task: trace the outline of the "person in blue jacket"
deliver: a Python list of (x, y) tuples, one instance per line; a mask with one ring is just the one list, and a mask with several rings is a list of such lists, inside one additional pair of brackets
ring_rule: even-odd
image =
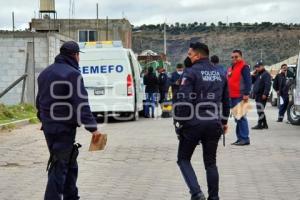
[(252, 75), (253, 91), (253, 95), (255, 99), (258, 116), (259, 117), (258, 124), (251, 129), (257, 130), (264, 129), (268, 129), (268, 126), (266, 116), (264, 111), (268, 100), (269, 94), (271, 89), (272, 81), (271, 75), (267, 72), (262, 62), (258, 62), (255, 66), (255, 71)]
[(190, 191), (192, 200), (206, 200), (205, 196), (198, 182), (197, 177), (191, 163), (192, 156), (197, 145), (201, 142), (203, 150), (203, 157), (207, 178), (209, 200), (219, 200), (219, 175), (216, 163), (217, 148), (221, 135), (225, 133), (227, 129), (227, 123), (230, 111), (230, 106), (228, 88), (226, 77), (217, 68), (213, 66), (209, 60), (209, 50), (208, 46), (202, 43), (191, 43), (188, 55), (193, 66), (185, 69), (176, 102), (173, 107), (175, 114), (174, 118), (175, 122), (175, 129), (179, 139), (178, 160), (178, 164), (183, 176)]
[(48, 172), (48, 180), (44, 200), (56, 200), (67, 199), (74, 200), (79, 199), (78, 190), (76, 184), (78, 173), (77, 157), (79, 152), (80, 144), (75, 144), (76, 128), (83, 124), (88, 131), (92, 133), (93, 142), (95, 143), (100, 139), (101, 135), (97, 128), (97, 123), (92, 114), (89, 106), (87, 92), (84, 86), (83, 80), (79, 68), (79, 47), (77, 43), (70, 41), (63, 44), (60, 50), (60, 54), (55, 58), (55, 62), (40, 73), (38, 80), (38, 92), (36, 100), (36, 106), (38, 111), (37, 116), (42, 123), (42, 127), (50, 154), (50, 156), (47, 168)]
[(172, 88), (172, 93), (173, 99), (172, 97), (173, 102), (175, 101), (180, 85), (181, 81), (181, 78), (184, 71), (184, 67), (183, 64), (179, 63), (176, 67), (176, 71), (171, 74), (170, 83), (170, 84)]

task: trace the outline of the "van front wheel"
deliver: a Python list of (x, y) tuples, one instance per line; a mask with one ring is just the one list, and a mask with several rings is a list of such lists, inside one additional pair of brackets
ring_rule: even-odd
[(290, 102), (290, 103), (287, 110), (287, 114), (289, 122), (293, 125), (300, 125), (300, 116), (298, 115), (297, 114), (295, 108), (294, 102)]

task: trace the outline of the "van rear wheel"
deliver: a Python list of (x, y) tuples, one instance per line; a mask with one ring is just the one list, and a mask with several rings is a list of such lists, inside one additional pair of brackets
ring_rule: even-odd
[(133, 121), (138, 121), (139, 119), (139, 112), (135, 111), (136, 112), (130, 112), (122, 113), (121, 112), (120, 117), (124, 118), (124, 120)]
[(138, 121), (139, 119), (139, 113), (136, 108), (136, 111), (131, 113), (130, 114), (130, 121)]

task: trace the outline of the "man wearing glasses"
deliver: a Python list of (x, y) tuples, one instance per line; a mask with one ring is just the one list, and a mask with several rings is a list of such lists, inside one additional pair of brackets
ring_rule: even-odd
[[(231, 109), (237, 105), (242, 101), (248, 102), (249, 96), (251, 89), (251, 82), (252, 84), (250, 69), (249, 65), (247, 65), (243, 58), (242, 50), (234, 50), (232, 53), (232, 66), (228, 70), (228, 78), (229, 94), (231, 101)], [(241, 146), (250, 145), (249, 130), (248, 122), (246, 116), (241, 117), (243, 118), (236, 120), (236, 129), (237, 141), (232, 144), (233, 145)]]

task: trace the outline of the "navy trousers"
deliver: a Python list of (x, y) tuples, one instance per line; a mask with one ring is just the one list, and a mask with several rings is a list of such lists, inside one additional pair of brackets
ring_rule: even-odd
[(281, 96), (281, 97), (283, 100), (283, 102), (280, 102), (279, 111), (279, 119), (284, 119), (284, 116), (287, 110), (289, 103), (289, 96)]
[[(55, 163), (48, 172), (48, 181), (46, 189), (45, 194), (44, 200), (76, 200), (80, 199), (78, 195), (78, 189), (76, 185), (78, 174), (78, 166), (77, 161), (71, 164), (69, 161), (61, 159), (56, 162)], [(72, 129), (70, 132), (54, 133), (44, 132), (47, 143), (49, 150), (49, 152), (58, 153), (67, 151), (73, 148), (73, 144), (75, 143), (76, 129)]]
[(262, 126), (266, 126), (267, 125), (267, 121), (266, 116), (264, 111), (267, 103), (267, 99), (263, 100), (262, 97), (262, 95), (258, 95), (255, 100), (256, 101), (256, 105), (257, 113), (259, 118), (258, 121), (258, 125)]
[(193, 196), (201, 192), (202, 192), (199, 184), (194, 170), (191, 164), (191, 159), (195, 149), (200, 141), (203, 149), (203, 158), (206, 171), (208, 190), (209, 197), (208, 200), (219, 200), (219, 175), (216, 163), (216, 156), (218, 144), (220, 138), (223, 132), (222, 125), (218, 122), (208, 122), (203, 125), (189, 128), (183, 130), (182, 136), (179, 143), (178, 156), (178, 160), (177, 162), (179, 166), (186, 183), (190, 190), (191, 195)]
[[(239, 120), (235, 120), (236, 124), (236, 131), (237, 141), (239, 141), (250, 142), (249, 133), (249, 128), (248, 121), (246, 115)], [(240, 103), (243, 99), (241, 98), (231, 98), (231, 108), (233, 108)]]

